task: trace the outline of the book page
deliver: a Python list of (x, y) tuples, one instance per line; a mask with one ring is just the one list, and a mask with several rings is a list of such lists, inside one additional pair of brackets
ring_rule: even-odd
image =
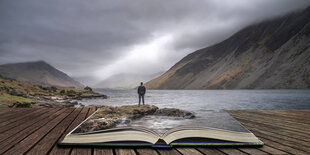
[(142, 130), (113, 130), (115, 131), (105, 132), (99, 132), (84, 134), (86, 133), (80, 134), (71, 134), (67, 135), (61, 143), (66, 144), (71, 144), (75, 143), (84, 144), (90, 144), (90, 143), (94, 144), (98, 143), (115, 142), (135, 141), (138, 142), (147, 142), (151, 144), (155, 144), (158, 141), (159, 137), (150, 133), (141, 131)]
[(214, 128), (208, 127), (198, 127), (200, 126), (194, 127), (184, 126), (182, 127), (178, 127), (168, 131), (164, 136), (163, 138), (168, 144), (176, 140), (184, 138), (193, 138), (197, 137), (209, 139), (215, 139), (225, 141), (237, 142), (248, 143), (258, 143), (260, 142), (258, 138), (253, 134), (248, 132), (240, 132), (227, 130)]

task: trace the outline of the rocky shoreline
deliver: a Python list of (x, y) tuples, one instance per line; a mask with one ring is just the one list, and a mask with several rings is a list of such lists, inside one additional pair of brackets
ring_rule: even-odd
[(0, 78), (0, 107), (19, 108), (24, 108), (28, 107), (30, 108), (34, 107), (59, 108), (79, 106), (85, 106), (78, 102), (78, 100), (94, 98), (101, 98), (106, 99), (107, 97), (106, 95), (95, 92), (89, 87), (87, 85), (84, 89), (66, 88), (59, 88), (52, 86), (44, 86), (32, 84), (15, 80), (9, 79)]
[(160, 109), (157, 107), (153, 105), (143, 105), (139, 106), (137, 105), (133, 105), (131, 106), (122, 106), (118, 107), (106, 106), (98, 106), (100, 107), (98, 111), (90, 118), (80, 126), (76, 129), (74, 133), (82, 133), (96, 131), (115, 127), (120, 124), (123, 123), (129, 125), (132, 120), (138, 119), (148, 115), (166, 116), (175, 117), (181, 117), (185, 119), (192, 119), (196, 116), (192, 113), (184, 110), (172, 108), (166, 108)]
[(76, 90), (73, 94), (71, 91), (71, 94), (59, 94), (48, 96), (30, 96), (29, 98), (33, 99), (33, 100), (37, 101), (35, 105), (34, 103), (34, 107), (44, 107), (51, 108), (60, 107), (58, 108), (67, 107), (73, 107), (77, 106), (84, 107), (84, 105), (78, 102), (79, 100), (86, 99), (100, 98), (105, 99), (107, 98), (107, 96), (99, 93), (87, 90)]

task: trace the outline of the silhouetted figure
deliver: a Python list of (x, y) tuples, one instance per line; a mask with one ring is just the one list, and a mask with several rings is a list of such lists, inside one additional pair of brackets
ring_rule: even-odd
[(143, 82), (140, 83), (142, 84), (138, 87), (138, 91), (137, 92), (139, 96), (139, 107), (140, 105), (141, 99), (142, 97), (143, 106), (144, 104), (144, 96), (146, 92), (146, 88), (143, 86)]

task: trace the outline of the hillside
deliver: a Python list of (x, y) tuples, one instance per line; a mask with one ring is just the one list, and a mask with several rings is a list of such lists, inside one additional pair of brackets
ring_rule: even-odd
[(34, 62), (16, 63), (0, 65), (0, 75), (3, 77), (14, 79), (22, 81), (29, 82), (36, 84), (44, 85), (48, 85), (60, 87), (70, 87), (81, 88), (84, 86), (78, 82), (74, 80), (66, 74), (60, 71), (43, 61), (36, 61), (38, 62)]
[(139, 83), (141, 82), (145, 82), (150, 80), (162, 74), (164, 72), (159, 72), (161, 73), (149, 74), (117, 74), (110, 77), (100, 82), (93, 87), (98, 88), (103, 88), (120, 89), (131, 89), (136, 87), (141, 84)]
[(222, 42), (206, 48), (193, 52), (185, 57), (162, 75), (148, 82), (146, 85), (149, 89), (265, 89), (296, 88), (310, 88), (310, 8), (274, 19), (267, 20), (257, 24), (251, 25), (241, 30)]

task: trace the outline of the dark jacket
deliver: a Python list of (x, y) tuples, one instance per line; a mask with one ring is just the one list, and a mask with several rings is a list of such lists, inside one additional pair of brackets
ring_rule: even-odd
[(138, 91), (137, 91), (139, 95), (144, 95), (146, 92), (146, 88), (143, 86), (139, 86), (138, 89)]

